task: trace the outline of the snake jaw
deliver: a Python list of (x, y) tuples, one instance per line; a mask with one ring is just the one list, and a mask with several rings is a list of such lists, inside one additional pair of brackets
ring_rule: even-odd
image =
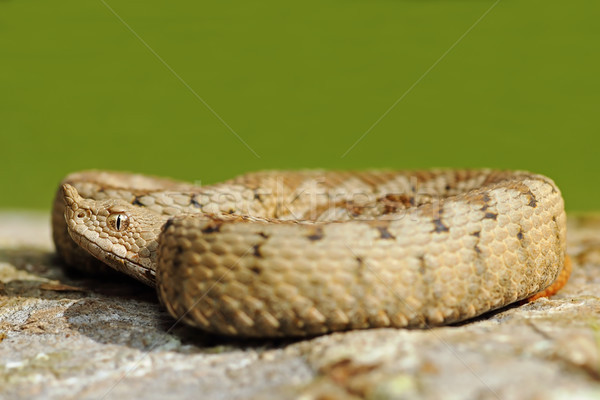
[(106, 251), (84, 235), (74, 235), (69, 231), (71, 238), (80, 246), (88, 251), (91, 255), (104, 262), (115, 270), (122, 272), (152, 287), (155, 287), (155, 271), (151, 268), (132, 261), (125, 257)]

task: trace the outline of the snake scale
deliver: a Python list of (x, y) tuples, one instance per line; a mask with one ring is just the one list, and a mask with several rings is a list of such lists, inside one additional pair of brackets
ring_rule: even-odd
[(566, 219), (561, 192), (550, 178), (519, 170), (439, 170), (415, 171), (266, 171), (247, 174), (222, 183), (204, 186), (135, 174), (101, 171), (85, 171), (68, 175), (59, 187), (53, 209), (53, 234), (58, 253), (67, 263), (79, 268), (102, 269), (104, 264), (157, 288), (159, 297), (172, 316), (205, 331), (232, 336), (267, 337), (316, 335), (336, 331), (381, 327), (430, 327), (461, 321), (535, 295), (560, 282), (568, 264), (566, 256)]

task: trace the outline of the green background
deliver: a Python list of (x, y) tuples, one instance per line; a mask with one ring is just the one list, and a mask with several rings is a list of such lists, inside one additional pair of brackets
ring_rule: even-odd
[[(597, 1), (512, 0), (308, 1), (292, 4), (280, 1), (232, 1), (190, 2), (90, 0), (0, 0), (0, 124), (1, 144), (0, 207), (48, 209), (57, 183), (68, 172), (91, 168), (135, 171), (209, 183), (257, 169), (353, 168), (491, 167), (532, 170), (553, 177), (562, 189), (569, 211), (599, 210), (598, 153), (600, 117), (600, 7)], [(259, 157), (252, 153), (188, 88), (193, 89)], [(396, 105), (346, 156), (342, 155), (397, 101)]]

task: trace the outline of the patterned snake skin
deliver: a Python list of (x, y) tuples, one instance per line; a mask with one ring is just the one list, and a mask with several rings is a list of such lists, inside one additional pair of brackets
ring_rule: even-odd
[(207, 331), (228, 335), (263, 337), (316, 335), (334, 331), (380, 327), (429, 327), (461, 321), (529, 297), (551, 286), (565, 265), (566, 223), (563, 200), (557, 187), (548, 177), (520, 171), (462, 170), (338, 172), (312, 171), (270, 171), (247, 174), (226, 182), (203, 187), (171, 180), (124, 173), (89, 171), (69, 175), (58, 190), (53, 211), (54, 240), (59, 254), (72, 266), (89, 270), (105, 269), (104, 264), (155, 287), (172, 316)]

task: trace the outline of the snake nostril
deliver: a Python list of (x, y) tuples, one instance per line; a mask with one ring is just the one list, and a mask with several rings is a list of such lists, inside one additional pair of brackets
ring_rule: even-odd
[(76, 215), (78, 219), (79, 218), (84, 218), (85, 216), (85, 212), (83, 210), (79, 210), (81, 211), (78, 211)]

